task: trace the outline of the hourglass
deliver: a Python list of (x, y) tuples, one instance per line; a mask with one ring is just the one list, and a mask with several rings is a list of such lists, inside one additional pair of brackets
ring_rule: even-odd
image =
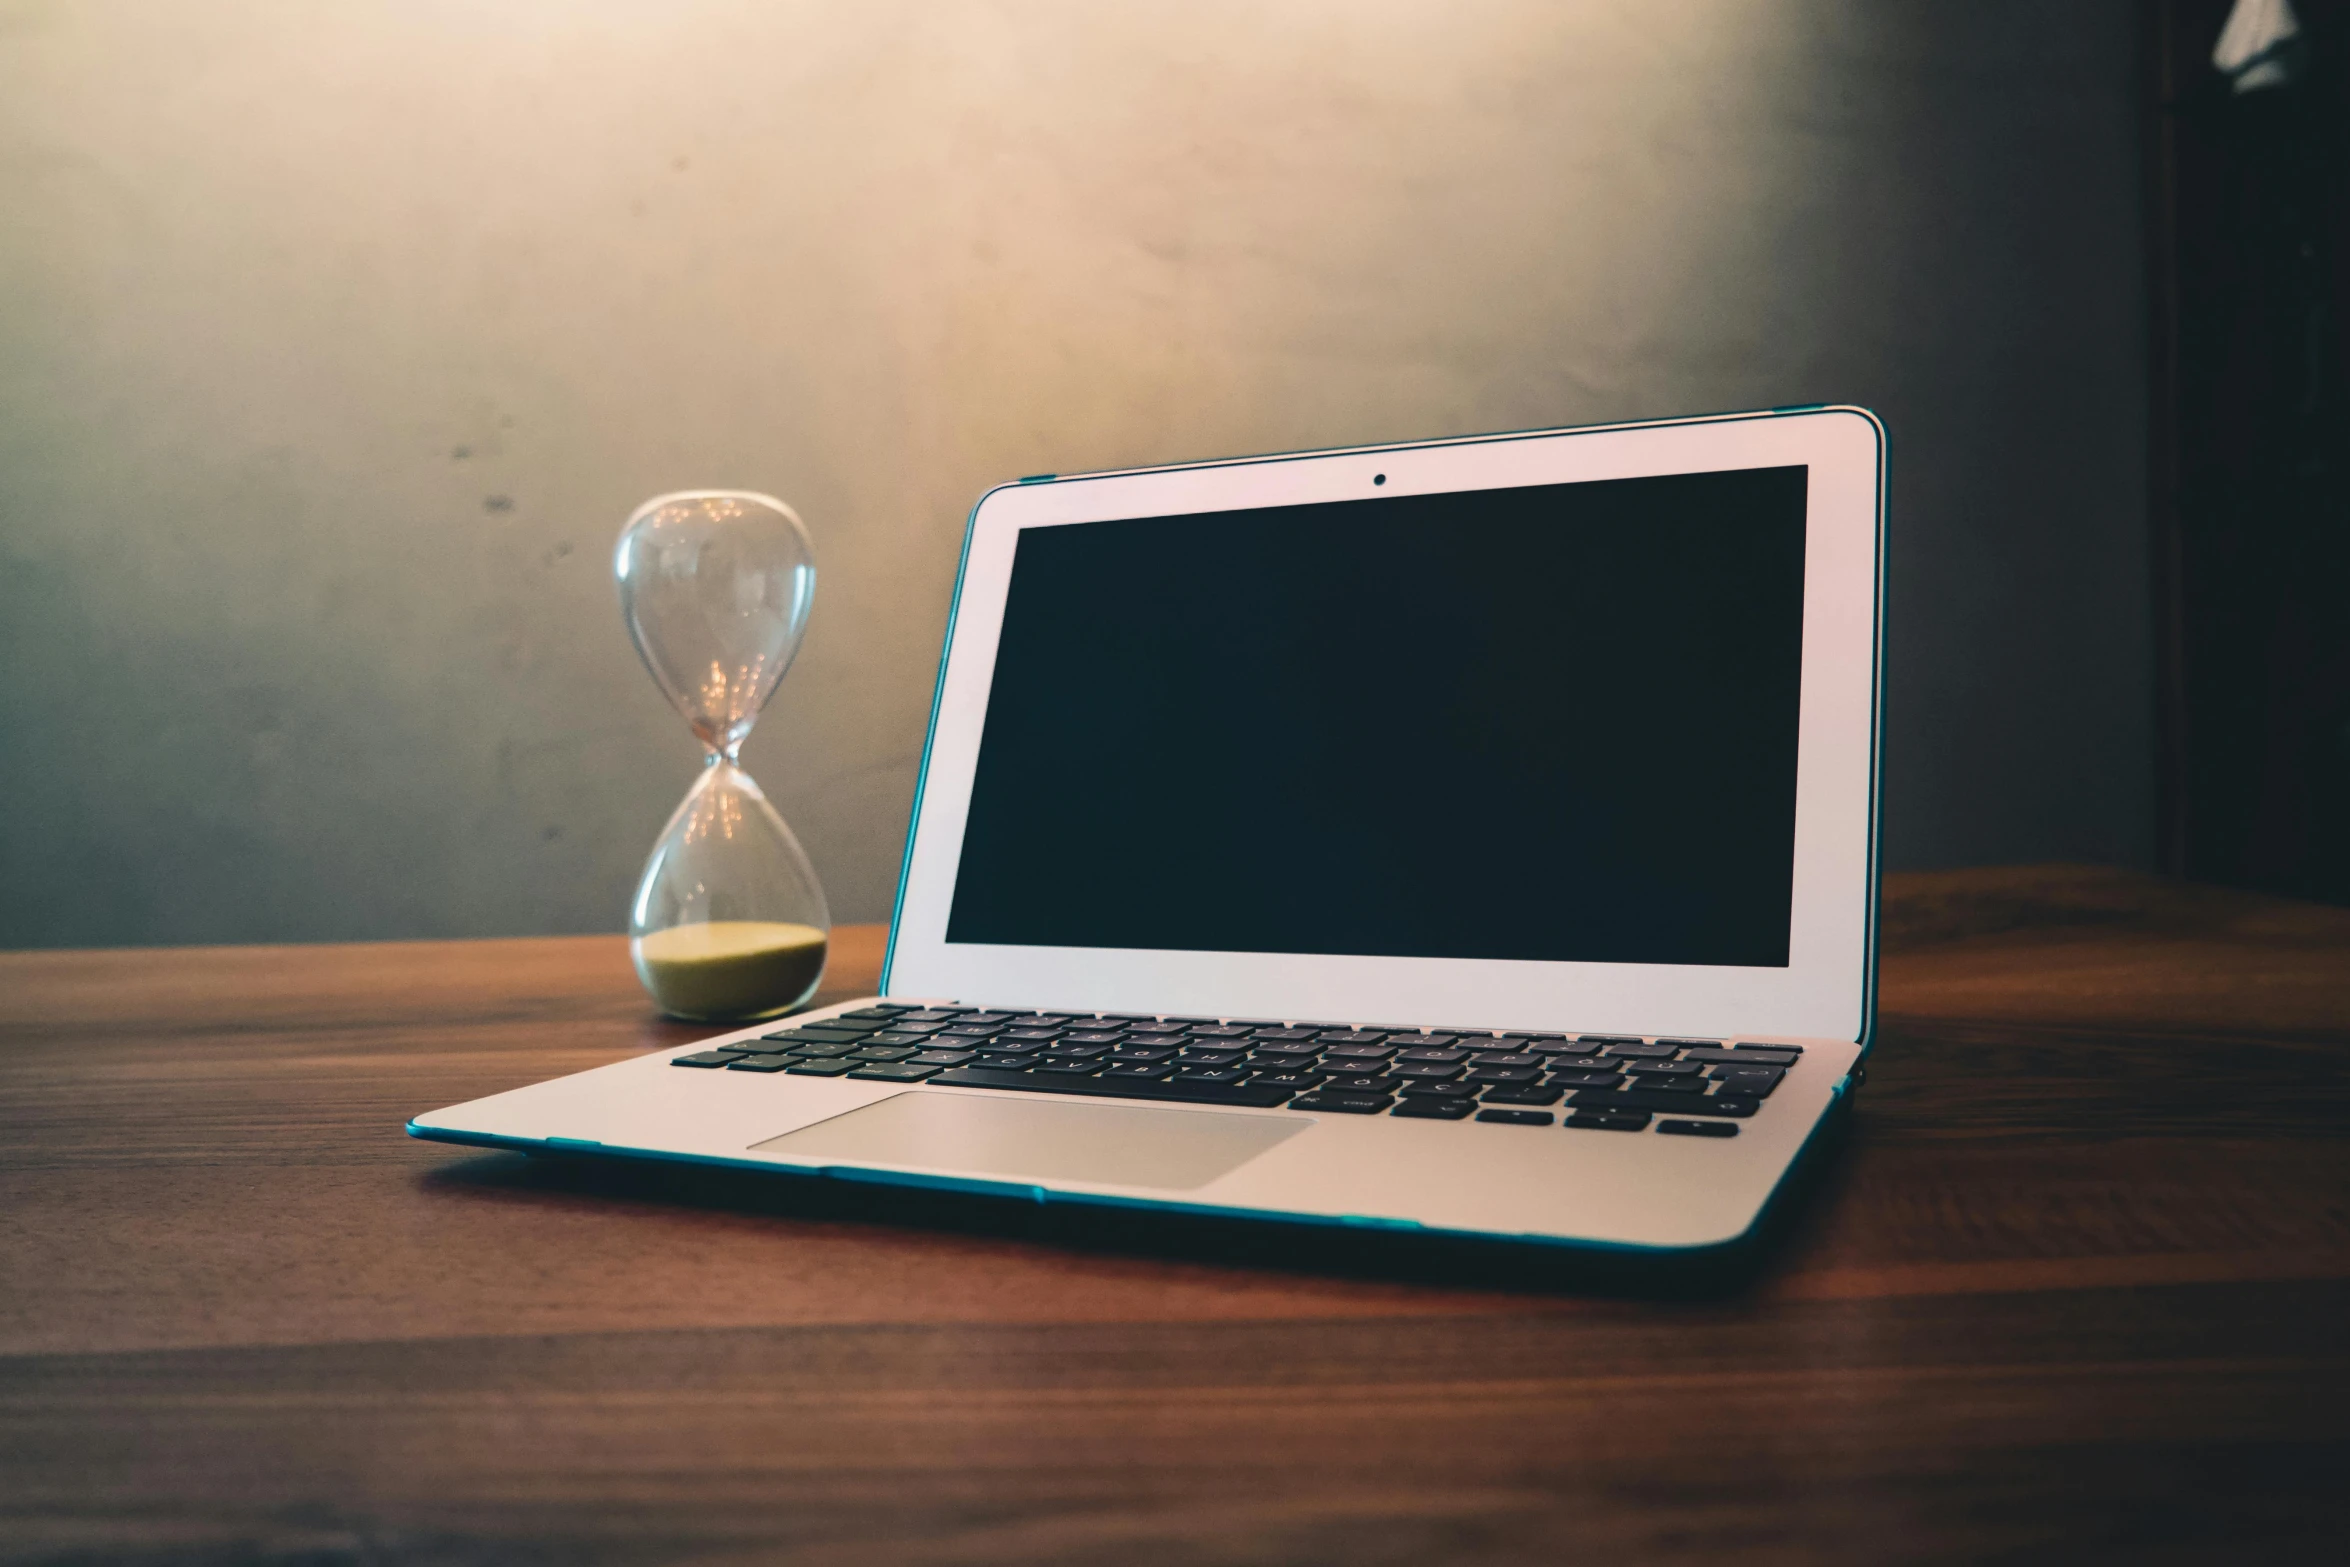
[(637, 509), (618, 536), (614, 568), (623, 615), (646, 668), (706, 749), (704, 767), (650, 853), (630, 908), (631, 952), (641, 983), (665, 1013), (699, 1021), (751, 1020), (789, 1011), (814, 995), (825, 965), (830, 921), (821, 887), (796, 838), (737, 760), (739, 749), (797, 653), (816, 585), (812, 546), (799, 517), (780, 500), (750, 492), (696, 491), (658, 496)]

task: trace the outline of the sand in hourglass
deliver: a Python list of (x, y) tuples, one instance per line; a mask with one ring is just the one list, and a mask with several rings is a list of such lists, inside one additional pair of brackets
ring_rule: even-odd
[(643, 983), (663, 1012), (696, 1020), (753, 1019), (778, 1013), (804, 999), (822, 972), (827, 952), (826, 932), (805, 924), (764, 921), (707, 921), (674, 926), (646, 933), (634, 943), (637, 966)]

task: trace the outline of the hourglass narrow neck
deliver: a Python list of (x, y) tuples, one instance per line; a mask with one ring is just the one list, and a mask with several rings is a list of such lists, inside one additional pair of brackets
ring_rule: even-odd
[(705, 769), (727, 766), (739, 766), (739, 753), (741, 741), (737, 741), (723, 748), (706, 746), (704, 761)]

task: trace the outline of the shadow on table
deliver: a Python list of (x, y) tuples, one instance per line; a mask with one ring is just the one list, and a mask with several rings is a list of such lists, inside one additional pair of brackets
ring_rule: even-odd
[(1775, 1196), (1756, 1228), (1736, 1244), (1702, 1253), (1657, 1255), (1572, 1246), (1500, 1242), (1391, 1230), (1224, 1218), (1074, 1202), (1038, 1204), (998, 1197), (754, 1170), (726, 1169), (621, 1157), (491, 1154), (443, 1166), (421, 1177), (426, 1186), (484, 1195), (555, 1193), (801, 1220), (861, 1223), (1228, 1266), (1463, 1287), (1671, 1299), (1719, 1299), (1745, 1293), (1800, 1244), (1800, 1233), (1836, 1202), (1846, 1175), (1849, 1112), (1839, 1108), (1819, 1131), (1817, 1145)]

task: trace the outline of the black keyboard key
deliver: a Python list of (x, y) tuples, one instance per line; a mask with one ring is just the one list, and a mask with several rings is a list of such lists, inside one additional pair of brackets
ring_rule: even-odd
[(842, 1043), (852, 1045), (863, 1042), (870, 1030), (838, 1030), (808, 1027), (773, 1033), (763, 1036), (767, 1041), (781, 1045), (808, 1043)]
[(1587, 1089), (1575, 1093), (1570, 1101), (1575, 1109), (1634, 1111), (1747, 1119), (1754, 1114), (1759, 1102), (1753, 1099), (1629, 1090), (1611, 1092)]
[(928, 1009), (901, 1014), (895, 1021), (895, 1026), (904, 1027), (920, 1024), (930, 1024), (943, 1026), (956, 1020), (961, 1014), (961, 1009)]
[(1532, 1066), (1482, 1066), (1471, 1069), (1467, 1074), (1467, 1081), (1485, 1084), (1527, 1084), (1540, 1081), (1544, 1073)]
[(895, 1030), (885, 1030), (868, 1036), (865, 1041), (865, 1045), (908, 1045), (918, 1048), (926, 1047), (932, 1042), (927, 1034), (911, 1033)]
[(1724, 1042), (1720, 1040), (1677, 1038), (1660, 1038), (1655, 1042), (1661, 1046), (1668, 1046), (1678, 1049), (1717, 1049), (1722, 1047)]
[(991, 1037), (1004, 1031), (1002, 1025), (990, 1024), (972, 1025), (954, 1024), (937, 1031), (934, 1037), (979, 1039)]
[(1108, 1055), (1111, 1047), (1100, 1044), (1076, 1044), (1063, 1041), (1047, 1047), (1041, 1053), (1044, 1058), (1055, 1061), (1094, 1060)]
[(1504, 1085), (1487, 1089), (1481, 1097), (1485, 1104), (1516, 1105), (1548, 1105), (1558, 1103), (1564, 1092), (1563, 1088), (1540, 1085)]
[(1004, 1041), (1045, 1042), (1061, 1038), (1063, 1033), (1060, 1029), (1036, 1027), (1017, 1027), (1006, 1029), (994, 1037)]
[(1390, 1113), (1392, 1118), (1420, 1118), (1456, 1121), (1468, 1117), (1475, 1108), (1474, 1102), (1465, 1098), (1433, 1096), (1422, 1096), (1403, 1099), (1396, 1104)]
[(914, 1064), (942, 1067), (963, 1065), (974, 1059), (973, 1052), (953, 1050), (927, 1050), (910, 1057)]
[(1030, 1071), (1049, 1074), (1090, 1076), (1101, 1070), (1102, 1062), (1084, 1059), (1075, 1060), (1047, 1057), (1036, 1062)]
[(1644, 1042), (1636, 1036), (1612, 1036), (1578, 1035), (1579, 1042), (1602, 1046), (1638, 1045)]
[(1386, 1037), (1383, 1033), (1370, 1031), (1336, 1030), (1323, 1032), (1317, 1036), (1321, 1042), (1327, 1045), (1374, 1045), (1382, 1043)]
[(863, 1062), (897, 1062), (906, 1060), (916, 1053), (913, 1049), (900, 1046), (874, 1046), (868, 1045), (851, 1052), (851, 1058)]
[(912, 1012), (914, 1008), (885, 1004), (879, 1004), (852, 1011), (841, 1015), (844, 1019), (853, 1020), (877, 1019), (886, 1021), (895, 1017), (901, 1013)]
[(848, 1059), (812, 1059), (808, 1060), (794, 1060), (787, 1068), (788, 1074), (833, 1077), (845, 1075), (860, 1063)]
[(1597, 1045), (1558, 1039), (1544, 1039), (1530, 1042), (1527, 1047), (1528, 1051), (1550, 1058), (1583, 1057), (1595, 1055), (1599, 1049)]
[(1593, 1070), (1569, 1070), (1551, 1073), (1546, 1081), (1554, 1085), (1572, 1088), (1599, 1088), (1612, 1089), (1622, 1086), (1624, 1079), (1617, 1073)]
[(1668, 1120), (1657, 1121), (1656, 1129), (1660, 1134), (1718, 1138), (1735, 1137), (1739, 1129), (1732, 1121)]
[(1390, 1076), (1401, 1079), (1424, 1080), (1450, 1080), (1461, 1076), (1462, 1068), (1458, 1065), (1439, 1061), (1403, 1060), (1393, 1064), (1387, 1071)]
[(1630, 1069), (1635, 1075), (1645, 1078), (1695, 1078), (1704, 1075), (1703, 1064), (1693, 1062), (1654, 1060), (1634, 1064)]
[(1348, 1062), (1362, 1062), (1368, 1065), (1383, 1062), (1395, 1053), (1387, 1046), (1358, 1045), (1328, 1046), (1323, 1052), (1323, 1058), (1331, 1063)]
[(1281, 1068), (1270, 1071), (1260, 1071), (1250, 1081), (1269, 1086), (1282, 1086), (1298, 1092), (1315, 1087), (1324, 1081), (1322, 1073)]
[(1697, 1050), (1687, 1052), (1683, 1059), (1698, 1063), (1739, 1066), (1760, 1069), (1784, 1069), (1793, 1065), (1800, 1058), (1791, 1052), (1764, 1048)]
[(1101, 1075), (1107, 1079), (1128, 1079), (1155, 1080), (1165, 1077), (1173, 1070), (1170, 1065), (1163, 1063), (1120, 1061), (1105, 1069)]
[(1650, 1120), (1649, 1114), (1577, 1110), (1566, 1117), (1563, 1124), (1570, 1128), (1638, 1132), (1646, 1129)]
[(1739, 1042), (1732, 1048), (1747, 1051), (1771, 1050), (1799, 1057), (1807, 1047), (1797, 1044), (1754, 1042)]
[(1638, 1043), (1609, 1045), (1603, 1053), (1604, 1057), (1615, 1059), (1672, 1059), (1677, 1053), (1672, 1047)]
[(1318, 1055), (1318, 1048), (1312, 1045), (1274, 1044), (1257, 1044), (1250, 1050), (1250, 1059), (1263, 1062), (1298, 1063), (1312, 1062)]
[(1314, 1031), (1305, 1029), (1260, 1029), (1253, 1032), (1252, 1038), (1267, 1042), (1290, 1043), (1302, 1043), (1314, 1040)]
[(893, 1063), (869, 1063), (858, 1066), (847, 1075), (854, 1079), (893, 1081), (920, 1081), (928, 1078), (942, 1069), (935, 1066), (926, 1066), (908, 1061)]
[(1541, 1110), (1503, 1109), (1488, 1108), (1477, 1111), (1476, 1118), (1479, 1122), (1498, 1124), (1532, 1126), (1550, 1126), (1555, 1118), (1550, 1112)]
[(1360, 1074), (1334, 1073), (1327, 1077), (1325, 1086), (1332, 1090), (1350, 1092), (1368, 1092), (1383, 1093), (1392, 1092), (1397, 1085), (1383, 1074)]
[(1168, 1021), (1134, 1021), (1126, 1025), (1127, 1032), (1133, 1035), (1158, 1034), (1175, 1034), (1183, 1032), (1186, 1026), (1180, 1022)]
[(949, 1026), (949, 1020), (937, 1020), (925, 1021), (917, 1019), (900, 1018), (892, 1022), (887, 1031), (899, 1034), (927, 1034), (934, 1033)]
[(670, 1065), (674, 1066), (706, 1069), (725, 1068), (743, 1057), (735, 1053), (718, 1050), (710, 1050), (672, 1058)]
[(770, 1047), (774, 1049), (790, 1049), (791, 1053), (802, 1058), (825, 1059), (847, 1055), (861, 1047), (848, 1043), (804, 1043), (787, 1047), (780, 1044)]
[(1127, 1064), (1164, 1062), (1175, 1056), (1176, 1052), (1172, 1047), (1155, 1045), (1145, 1046), (1130, 1043), (1111, 1050), (1110, 1055), (1114, 1061)]
[(1122, 1042), (1125, 1036), (1118, 1031), (1092, 1030), (1072, 1030), (1063, 1036), (1067, 1042), (1079, 1044), (1094, 1044), (1105, 1045)]
[(1400, 1083), (1399, 1091), (1406, 1095), (1418, 1097), (1447, 1097), (1470, 1098), (1478, 1092), (1477, 1086), (1451, 1080), (1405, 1080)]
[(1157, 1101), (1267, 1108), (1281, 1105), (1291, 1097), (1290, 1088), (1253, 1082), (1231, 1085), (1212, 1085), (1088, 1077), (1035, 1076), (976, 1067), (946, 1069), (931, 1080), (934, 1085), (1016, 1090)]
[(1536, 1067), (1544, 1064), (1542, 1057), (1528, 1052), (1509, 1051), (1505, 1052), (1482, 1052), (1471, 1056), (1472, 1064), (1479, 1067)]
[(1719, 1092), (1730, 1092), (1757, 1098), (1767, 1097), (1778, 1085), (1785, 1073), (1780, 1068), (1758, 1068), (1714, 1067), (1709, 1074), (1721, 1087)]
[(1000, 1011), (966, 1011), (961, 1012), (961, 1022), (972, 1024), (987, 1023), (1007, 1023), (1022, 1014)]
[(789, 1047), (760, 1040), (751, 1040), (718, 1045), (711, 1048), (717, 1051), (747, 1053), (776, 1053), (786, 1051)]
[(1187, 1046), (1180, 1053), (1177, 1058), (1179, 1064), (1186, 1067), (1221, 1067), (1233, 1065), (1246, 1059), (1246, 1052), (1239, 1049), (1219, 1049)]
[(1758, 1062), (1791, 1067), (1800, 1058), (1800, 1052), (1771, 1047), (1739, 1045), (1733, 1053), (1739, 1058)]
[(1033, 1065), (1037, 1058), (1031, 1054), (1019, 1053), (987, 1052), (979, 1055), (979, 1064), (985, 1067), (1010, 1070), (1023, 1070)]
[(1201, 1066), (1184, 1063), (1179, 1063), (1167, 1080), (1173, 1082), (1221, 1084), (1231, 1084), (1243, 1081), (1248, 1075), (1245, 1068), (1237, 1066)]
[(1368, 1115), (1380, 1113), (1388, 1107), (1390, 1100), (1382, 1095), (1323, 1090), (1304, 1094), (1290, 1101), (1292, 1109)]
[(1415, 1048), (1401, 1051), (1396, 1059), (1400, 1062), (1446, 1065), (1458, 1065), (1467, 1059), (1468, 1052), (1453, 1048)]
[(1252, 1033), (1252, 1028), (1236, 1025), (1202, 1025), (1191, 1027), (1185, 1031), (1189, 1037), (1204, 1039), (1245, 1039)]
[(1417, 1049), (1447, 1049), (1459, 1047), (1459, 1041), (1455, 1035), (1443, 1032), (1417, 1033), (1404, 1032), (1392, 1035), (1387, 1042), (1392, 1045)]

